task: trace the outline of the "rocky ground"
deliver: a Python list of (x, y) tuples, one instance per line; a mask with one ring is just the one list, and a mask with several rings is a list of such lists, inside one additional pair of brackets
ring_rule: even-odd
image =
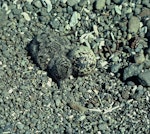
[[(150, 131), (150, 5), (149, 0), (1, 0), (0, 3), (0, 133), (5, 134), (65, 134), (134, 134), (148, 134)], [(42, 69), (34, 63), (27, 47), (30, 42), (42, 33), (53, 35), (51, 39), (66, 38), (68, 43), (63, 46), (65, 52), (69, 45), (69, 49), (78, 46), (85, 46), (89, 48), (94, 52), (96, 59), (96, 68), (87, 75), (81, 76), (75, 76), (71, 74), (65, 79), (61, 80), (61, 86), (48, 75), (47, 71)], [(45, 36), (41, 41), (47, 40), (49, 36)], [(57, 56), (62, 56), (58, 51)], [(54, 48), (56, 47), (54, 42)]]

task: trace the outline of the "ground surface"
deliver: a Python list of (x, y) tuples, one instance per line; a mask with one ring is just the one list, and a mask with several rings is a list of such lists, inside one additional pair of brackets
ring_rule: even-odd
[[(50, 134), (60, 133), (75, 134), (139, 134), (148, 134), (150, 131), (150, 97), (149, 76), (144, 75), (144, 78), (141, 78), (141, 73), (149, 70), (150, 50), (149, 37), (150, 23), (149, 19), (150, 13), (150, 3), (146, 0), (125, 0), (121, 4), (122, 0), (105, 0), (96, 2), (93, 0), (51, 0), (51, 5), (49, 0), (1, 0), (0, 5), (0, 133), (5, 134)], [(83, 77), (75, 77), (71, 76), (61, 82), (60, 89), (57, 85), (51, 78), (47, 76), (47, 72), (39, 69), (33, 62), (28, 54), (27, 46), (34, 37), (43, 33), (47, 33), (52, 30), (59, 36), (67, 38), (70, 43), (70, 47), (74, 47), (80, 45), (85, 45), (92, 49), (97, 58), (97, 63), (95, 71), (88, 75)], [(130, 69), (131, 64), (134, 67)]]

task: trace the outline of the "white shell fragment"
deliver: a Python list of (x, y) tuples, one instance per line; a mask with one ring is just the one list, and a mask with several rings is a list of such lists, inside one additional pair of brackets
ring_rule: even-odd
[(29, 15), (27, 14), (29, 13), (23, 12), (20, 14), (24, 16), (23, 17), (26, 19), (24, 20), (30, 21), (31, 19)]
[(52, 9), (52, 5), (50, 0), (41, 0), (44, 6), (47, 7), (47, 12), (50, 12)]

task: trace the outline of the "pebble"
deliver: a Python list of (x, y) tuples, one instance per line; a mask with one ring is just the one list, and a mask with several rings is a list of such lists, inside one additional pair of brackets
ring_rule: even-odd
[(150, 19), (149, 19), (146, 24), (148, 29), (149, 31), (150, 29)]
[(19, 123), (18, 121), (17, 126), (19, 129), (23, 129), (24, 127), (24, 123), (23, 125), (20, 121)]
[(142, 0), (142, 4), (148, 7), (150, 7), (150, 1), (148, 0)]
[(75, 11), (75, 13), (74, 11), (70, 21), (70, 25), (71, 27), (75, 26), (78, 22), (78, 19), (80, 19), (80, 14), (79, 13)]
[(68, 1), (66, 0), (61, 0), (62, 3), (66, 3)]
[(138, 63), (139, 64), (144, 62), (145, 60), (144, 52), (142, 51), (140, 51), (140, 52), (134, 55), (134, 59), (135, 63)]
[(150, 59), (150, 45), (149, 47), (145, 49), (146, 57), (149, 61)]
[(115, 6), (115, 10), (117, 14), (121, 15), (121, 12), (122, 6)]
[(144, 62), (144, 68), (150, 69), (150, 60), (146, 60), (146, 62)]
[(96, 66), (96, 59), (95, 55), (91, 49), (89, 47), (85, 46), (78, 46), (76, 47), (72, 50), (69, 52), (68, 56), (72, 63), (73, 67), (73, 74), (76, 76), (81, 76), (89, 74), (93, 71), (94, 71), (94, 70)]
[(47, 12), (50, 12), (52, 9), (52, 5), (50, 0), (41, 0), (44, 6), (47, 7)]
[(116, 4), (121, 4), (123, 1), (124, 0), (111, 0)]
[(33, 5), (38, 8), (42, 8), (42, 3), (39, 1), (33, 1)]
[(121, 66), (121, 64), (117, 63), (119, 64), (115, 64), (111, 66), (111, 72), (116, 73), (118, 72)]
[(148, 87), (150, 87), (150, 70), (143, 72), (138, 75), (139, 81), (141, 84), (142, 85)]
[(79, 0), (67, 0), (67, 2), (69, 6), (73, 6), (79, 3), (81, 1)]
[(132, 64), (130, 65), (124, 69), (123, 75), (123, 79), (124, 81), (128, 79), (129, 78), (134, 77), (132, 76), (136, 76), (141, 73), (141, 72), (143, 68), (143, 64), (140, 65)]
[(138, 17), (132, 16), (129, 21), (128, 26), (128, 31), (132, 33), (135, 33), (135, 35), (138, 31), (140, 27), (140, 21)]
[(97, 0), (95, 4), (95, 8), (98, 10), (102, 10), (105, 6), (106, 1), (105, 3), (106, 0)]
[(30, 21), (31, 19), (28, 13), (24, 12), (23, 12), (20, 14), (24, 16), (23, 17), (26, 19), (24, 20)]

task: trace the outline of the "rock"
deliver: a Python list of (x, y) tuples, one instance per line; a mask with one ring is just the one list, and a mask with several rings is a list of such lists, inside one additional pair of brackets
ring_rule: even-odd
[(25, 20), (30, 21), (31, 19), (28, 13), (24, 12), (21, 13), (21, 14), (24, 18)]
[(143, 72), (138, 75), (139, 81), (141, 84), (142, 85), (148, 87), (150, 86), (150, 70)]
[(121, 67), (121, 64), (119, 63), (117, 64), (115, 64), (111, 66), (111, 72), (116, 73), (118, 72)]
[(105, 1), (107, 0), (97, 0), (95, 3), (95, 8), (98, 10), (102, 10), (105, 6)]
[(111, 0), (116, 4), (121, 4), (123, 1), (124, 0)]
[(67, 2), (69, 6), (73, 6), (79, 3), (81, 1), (79, 0), (67, 0)]
[(74, 11), (70, 21), (70, 27), (72, 27), (76, 25), (78, 23), (78, 19), (80, 19), (80, 14), (79, 13), (75, 11), (75, 13)]
[(150, 7), (150, 1), (148, 0), (142, 0), (142, 4), (146, 6)]
[(42, 4), (46, 7), (47, 7), (47, 12), (50, 12), (52, 9), (52, 5), (51, 0), (41, 0)]
[(42, 3), (39, 1), (33, 1), (33, 5), (38, 8), (42, 8)]
[(138, 63), (139, 64), (144, 62), (145, 60), (144, 52), (142, 51), (140, 51), (140, 52), (135, 55), (134, 54), (134, 59), (135, 63)]
[(124, 81), (128, 79), (129, 78), (134, 77), (132, 76), (136, 76), (141, 73), (141, 72), (143, 68), (143, 64), (138, 65), (134, 64), (132, 64), (130, 65), (124, 69), (123, 75), (123, 79)]
[(149, 61), (150, 59), (150, 45), (149, 47), (145, 49), (146, 57)]
[(140, 21), (138, 17), (132, 16), (129, 21), (128, 26), (128, 31), (132, 33), (135, 33), (135, 35), (138, 31), (140, 27)]
[(144, 63), (144, 68), (146, 68), (150, 69), (150, 60), (146, 60)]
[(146, 24), (148, 29), (149, 31), (150, 29), (150, 19), (149, 19)]
[(72, 51), (69, 52), (68, 57), (71, 60), (73, 68), (73, 75), (76, 76), (81, 76), (89, 74), (95, 69), (96, 65), (96, 59), (95, 55), (91, 49), (89, 47), (85, 46), (79, 46), (75, 47)]

